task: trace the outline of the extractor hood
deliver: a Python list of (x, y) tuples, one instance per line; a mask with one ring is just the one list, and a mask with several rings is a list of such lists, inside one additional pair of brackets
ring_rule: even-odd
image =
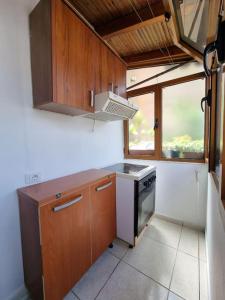
[(109, 92), (100, 93), (95, 96), (95, 111), (96, 112), (85, 115), (84, 117), (102, 121), (108, 121), (125, 120), (132, 119), (138, 110), (138, 107), (125, 99), (109, 91)]

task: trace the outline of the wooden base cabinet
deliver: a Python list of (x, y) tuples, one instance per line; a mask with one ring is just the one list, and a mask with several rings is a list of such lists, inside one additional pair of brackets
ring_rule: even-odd
[(45, 110), (72, 115), (82, 115), (94, 112), (94, 94), (97, 93), (108, 91), (111, 85), (117, 86), (118, 94), (122, 96), (126, 95), (126, 66), (106, 45), (75, 13), (63, 0), (41, 0), (30, 14), (30, 35), (33, 97), (34, 107)]
[[(18, 190), (19, 198), (22, 242), (24, 269), (25, 282), (33, 300), (62, 300), (71, 289), (79, 280), (97, 258), (105, 251), (108, 246), (115, 238), (116, 233), (115, 226), (116, 219), (115, 210), (116, 201), (115, 196), (115, 175), (107, 171), (97, 170), (91, 170), (59, 179)], [(87, 181), (81, 186), (73, 186), (73, 182), (82, 182), (81, 177)]]

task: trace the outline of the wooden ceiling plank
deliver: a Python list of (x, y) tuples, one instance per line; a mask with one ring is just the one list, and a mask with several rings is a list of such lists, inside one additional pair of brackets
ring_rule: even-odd
[[(97, 26), (95, 26), (95, 30), (102, 36), (106, 36), (116, 31), (118, 31), (124, 28), (129, 27), (136, 24), (140, 22), (140, 20), (136, 13), (137, 12), (132, 11), (132, 13), (123, 16), (110, 21), (110, 22), (106, 23), (102, 22), (102, 24)], [(154, 13), (154, 16), (152, 16), (151, 11), (150, 11), (148, 6), (143, 7), (138, 9), (138, 13), (142, 20), (145, 21), (164, 14), (164, 7), (161, 0), (151, 4), (151, 7)]]
[[(133, 68), (144, 67), (154, 66), (158, 65), (162, 65), (171, 64), (171, 58), (167, 56), (169, 55), (164, 55), (164, 53), (168, 53), (167, 52), (165, 48), (163, 48), (163, 53), (159, 50), (155, 50), (140, 54), (128, 56), (123, 57), (123, 60), (126, 62), (129, 69)], [(191, 56), (188, 55), (184, 52), (175, 46), (170, 46), (172, 47), (168, 47), (168, 49), (172, 58), (174, 63), (181, 63), (185, 61), (189, 61), (193, 60)]]
[(140, 29), (144, 28), (145, 27), (150, 26), (154, 24), (163, 22), (165, 20), (165, 16), (164, 15), (160, 15), (160, 16), (155, 17), (145, 21), (141, 22), (135, 24), (124, 28), (110, 33), (106, 35), (102, 35), (103, 39), (107, 40), (115, 36), (130, 32)]

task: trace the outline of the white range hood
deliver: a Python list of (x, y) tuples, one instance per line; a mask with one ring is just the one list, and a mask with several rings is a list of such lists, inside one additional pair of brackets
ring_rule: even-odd
[(138, 107), (125, 99), (109, 91), (110, 92), (106, 92), (99, 94), (98, 93), (95, 97), (95, 112), (90, 114), (84, 115), (84, 117), (102, 121), (108, 121), (125, 120), (132, 119), (138, 110)]

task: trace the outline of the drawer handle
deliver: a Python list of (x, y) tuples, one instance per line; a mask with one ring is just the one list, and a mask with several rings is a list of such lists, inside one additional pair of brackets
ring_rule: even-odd
[(101, 191), (107, 188), (112, 185), (112, 181), (110, 181), (110, 182), (106, 184), (96, 188), (96, 191)]
[(81, 194), (80, 196), (71, 201), (68, 202), (59, 206), (54, 207), (53, 210), (55, 212), (57, 212), (63, 209), (73, 205), (74, 204), (80, 201), (83, 197)]
[(94, 90), (92, 90), (90, 91), (91, 99), (91, 107), (94, 107)]

